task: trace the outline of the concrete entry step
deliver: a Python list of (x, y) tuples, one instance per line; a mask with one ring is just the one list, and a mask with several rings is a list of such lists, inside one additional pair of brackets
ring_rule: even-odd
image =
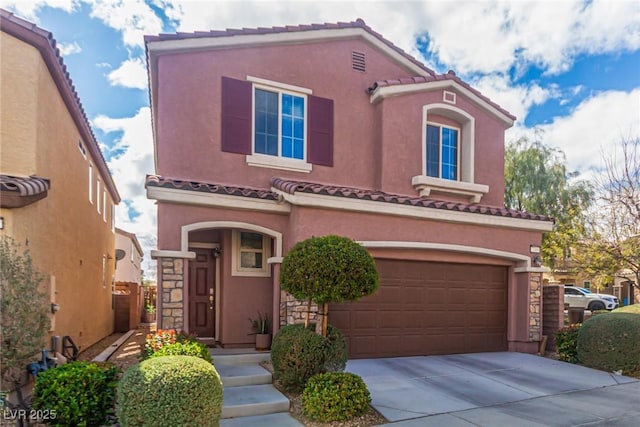
[(302, 424), (288, 413), (278, 413), (274, 414), (262, 415), (246, 417), (224, 419), (220, 421), (220, 427), (253, 427), (257, 426), (264, 427), (302, 427)]
[(221, 418), (228, 418), (245, 417), (289, 411), (290, 403), (288, 399), (274, 387), (269, 384), (264, 385), (255, 385), (232, 387), (224, 387), (223, 405)]
[(272, 374), (258, 364), (235, 364), (220, 363), (216, 362), (215, 367), (221, 378), (223, 385), (229, 387), (268, 384), (272, 383)]
[(210, 349), (210, 352), (213, 358), (214, 364), (216, 367), (220, 364), (224, 364), (228, 365), (235, 364), (258, 364), (264, 361), (270, 361), (270, 352), (259, 352), (236, 354), (219, 354), (214, 352), (215, 349)]

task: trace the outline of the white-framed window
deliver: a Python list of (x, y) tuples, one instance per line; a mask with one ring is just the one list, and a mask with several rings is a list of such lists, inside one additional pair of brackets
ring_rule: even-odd
[(234, 230), (232, 236), (232, 247), (233, 251), (232, 258), (232, 275), (239, 276), (270, 277), (271, 273), (267, 261), (270, 255), (270, 240), (268, 237), (258, 233), (247, 231)]
[(115, 232), (115, 204), (113, 203), (111, 203), (111, 231), (114, 232)]
[(105, 255), (103, 255), (102, 260), (102, 284), (103, 288), (106, 288), (106, 284), (107, 266), (107, 256)]
[(88, 186), (89, 199), (90, 203), (93, 203), (93, 165), (89, 163), (88, 176), (88, 180), (89, 188)]
[(459, 180), (460, 147), (459, 143), (460, 137), (460, 129), (436, 123), (428, 123), (426, 131), (426, 162), (425, 160), (426, 168), (425, 175), (431, 177), (457, 181)]
[(310, 89), (279, 83), (257, 78), (248, 78), (253, 82), (252, 101), (252, 154), (247, 160), (251, 165), (307, 172), (311, 171), (311, 164), (307, 163), (307, 140), (308, 102), (307, 95), (312, 93)]
[(102, 200), (103, 212), (102, 211), (103, 216), (103, 220), (106, 224), (107, 220), (107, 195), (106, 190), (103, 190), (103, 196)]
[(86, 160), (86, 150), (84, 145), (81, 139), (78, 139), (78, 148), (84, 159), (85, 158)]
[(96, 197), (97, 211), (99, 215), (101, 212), (101, 199), (100, 195), (101, 193), (101, 182), (99, 178), (98, 178), (96, 182)]

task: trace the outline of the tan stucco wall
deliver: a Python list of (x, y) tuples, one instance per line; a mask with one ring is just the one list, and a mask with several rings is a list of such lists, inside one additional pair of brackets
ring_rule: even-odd
[[(3, 32), (0, 47), (1, 78), (2, 82), (1, 170), (3, 174), (36, 175), (50, 179), (51, 187), (46, 198), (22, 208), (0, 211), (5, 220), (5, 228), (1, 233), (10, 235), (19, 243), (30, 250), (35, 265), (47, 278), (48, 283), (55, 281), (55, 293), (51, 299), (60, 305), (60, 311), (53, 316), (51, 335), (69, 335), (82, 350), (113, 331), (113, 313), (111, 301), (111, 285), (114, 274), (115, 236), (111, 229), (112, 197), (107, 191), (107, 211), (106, 222), (96, 208), (95, 180), (100, 174), (94, 166), (94, 204), (90, 203), (88, 197), (88, 174), (89, 162), (95, 163), (87, 149), (86, 160), (78, 148), (80, 134), (39, 52), (28, 45)], [(103, 282), (103, 257), (112, 257), (106, 260), (106, 269)]]

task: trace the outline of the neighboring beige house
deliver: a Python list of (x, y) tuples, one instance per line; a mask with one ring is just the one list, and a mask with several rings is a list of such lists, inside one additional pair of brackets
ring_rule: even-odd
[(115, 229), (116, 237), (116, 248), (125, 251), (124, 257), (117, 262), (117, 266), (115, 276), (116, 283), (134, 283), (138, 285), (142, 285), (142, 270), (141, 265), (144, 253), (135, 234), (117, 228)]
[(35, 267), (44, 275), (51, 302), (58, 305), (59, 310), (51, 316), (50, 336), (69, 336), (81, 350), (113, 332), (112, 288), (115, 272), (115, 244), (114, 211), (120, 197), (97, 143), (52, 34), (0, 8), (0, 69), (1, 75), (0, 98), (0, 214), (2, 224), (0, 234), (12, 237), (22, 248), (30, 251)]

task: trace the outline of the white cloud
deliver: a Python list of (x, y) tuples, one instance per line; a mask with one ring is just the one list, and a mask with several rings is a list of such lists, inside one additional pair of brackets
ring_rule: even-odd
[[(150, 257), (150, 250), (156, 248), (157, 221), (155, 201), (147, 199), (144, 187), (144, 175), (154, 173), (153, 146), (150, 111), (148, 107), (139, 109), (135, 116), (126, 118), (111, 118), (100, 114), (92, 121), (92, 125), (106, 133), (115, 132), (122, 132), (121, 138), (117, 139), (110, 151), (123, 151), (123, 153), (111, 159), (108, 164), (123, 201), (117, 208), (116, 223), (118, 227), (136, 234), (145, 254), (143, 266), (146, 277), (155, 278), (156, 264)], [(135, 217), (134, 211), (140, 215)]]
[(162, 30), (162, 21), (155, 13), (151, 7), (143, 0), (83, 0), (91, 5), (92, 9), (90, 16), (101, 20), (108, 26), (121, 32), (123, 43), (127, 46), (135, 46), (142, 47), (144, 44), (143, 36), (147, 34), (159, 34)]
[[(551, 123), (543, 125), (538, 128), (542, 133), (541, 139), (545, 144), (563, 149), (567, 157), (567, 162), (570, 170), (577, 170), (588, 175), (592, 169), (599, 169), (602, 165), (602, 153), (609, 153), (617, 147), (618, 142), (624, 138), (640, 138), (640, 87), (629, 92), (613, 91), (602, 92), (586, 99), (576, 107), (569, 115), (555, 118)], [(513, 140), (520, 136), (525, 135), (533, 139), (535, 130), (529, 129), (516, 128), (508, 132), (506, 140)]]
[(145, 61), (141, 58), (133, 58), (125, 61), (120, 65), (120, 67), (112, 71), (108, 75), (108, 79), (111, 85), (116, 86), (122, 86), (130, 88), (143, 89), (147, 89), (147, 71)]
[(37, 12), (44, 6), (46, 6), (63, 10), (68, 13), (72, 13), (80, 2), (77, 0), (3, 0), (2, 7), (12, 11), (22, 18), (38, 23)]
[(544, 88), (534, 83), (513, 86), (508, 77), (496, 74), (481, 77), (472, 82), (473, 86), (486, 96), (517, 117), (517, 120), (522, 124), (531, 106), (544, 104), (548, 99), (558, 96), (558, 91), (556, 87)]
[(62, 56), (68, 56), (74, 54), (76, 54), (82, 52), (82, 49), (80, 45), (76, 42), (71, 42), (73, 43), (58, 43), (57, 46)]

